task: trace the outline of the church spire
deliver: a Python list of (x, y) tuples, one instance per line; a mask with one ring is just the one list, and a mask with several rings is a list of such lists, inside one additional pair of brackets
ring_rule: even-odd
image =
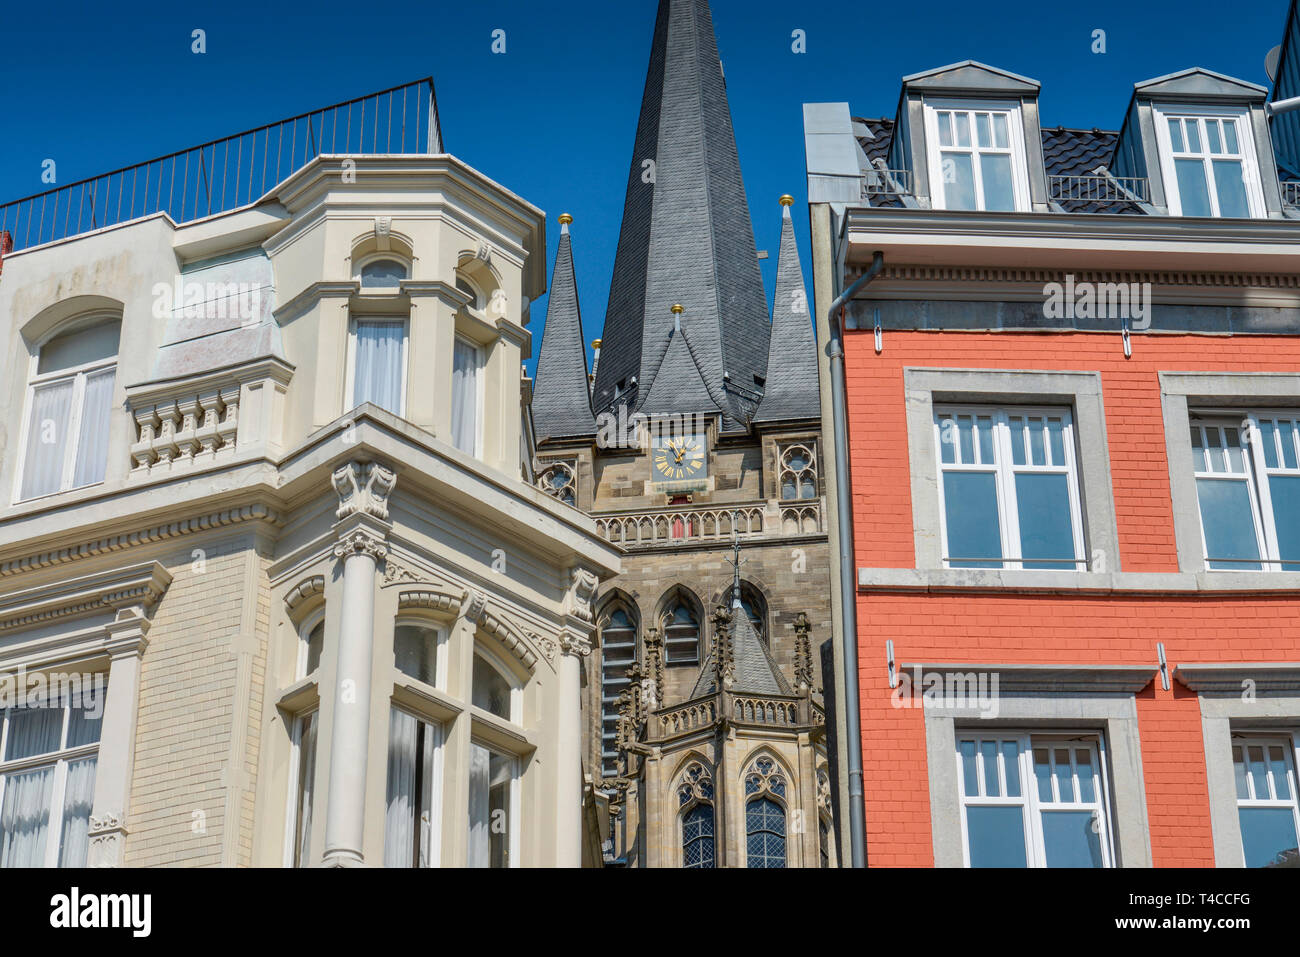
[[(602, 411), (619, 399), (641, 407), (658, 376), (674, 372), (671, 364), (694, 363), (705, 382), (711, 404), (739, 419), (748, 419), (762, 392), (770, 327), (722, 71), (707, 0), (660, 0), (626, 193), (625, 205), (603, 335), (603, 349), (593, 395), (593, 407)], [(682, 302), (688, 322), (689, 351), (679, 346), (667, 354), (675, 339), (669, 306)]]
[(770, 354), (767, 365), (766, 394), (755, 418), (758, 422), (821, 417), (817, 360), (809, 306), (791, 215), (794, 198), (785, 194), (780, 199), (783, 221), (771, 326)]
[(596, 433), (596, 424), (590, 402), (587, 368), (578, 295), (574, 273), (569, 225), (573, 222), (572, 216), (566, 213), (560, 216), (561, 234), (555, 263), (537, 367), (533, 401), (533, 414), (539, 441), (555, 438), (582, 436)]

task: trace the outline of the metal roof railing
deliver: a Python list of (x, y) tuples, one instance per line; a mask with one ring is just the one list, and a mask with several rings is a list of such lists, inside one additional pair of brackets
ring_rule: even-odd
[(1293, 209), (1300, 209), (1300, 181), (1281, 181), (1279, 185), (1281, 192), (1281, 198), (1284, 206)]
[(10, 233), (14, 251), (165, 211), (178, 225), (250, 204), (319, 154), (437, 154), (443, 150), (432, 76), (323, 108), (172, 154), (53, 189), (0, 206), (0, 234)]
[(1049, 198), (1056, 201), (1109, 202), (1149, 202), (1149, 180), (1144, 177), (1119, 177), (1105, 175), (1049, 175)]

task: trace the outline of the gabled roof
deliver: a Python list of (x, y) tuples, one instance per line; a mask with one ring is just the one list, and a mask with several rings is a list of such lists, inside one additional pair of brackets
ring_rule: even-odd
[(690, 344), (699, 374), (728, 407), (733, 403), (723, 391), (724, 374), (742, 388), (754, 390), (766, 367), (769, 328), (766, 302), (708, 0), (660, 0), (629, 176), (592, 405), (600, 411), (612, 405), (618, 382), (630, 391), (632, 377), (638, 377), (636, 396), (643, 402), (651, 395), (656, 377), (670, 372), (682, 361), (680, 349), (667, 356), (672, 340), (670, 306), (681, 302), (690, 318)]
[(1039, 81), (970, 59), (906, 76), (902, 80), (904, 89), (959, 92), (966, 91), (995, 91), (1009, 93), (1037, 94), (1041, 86)]
[(765, 394), (755, 421), (820, 417), (819, 381), (811, 312), (804, 282), (789, 205), (783, 205), (782, 231), (772, 315), (772, 325)]
[(563, 437), (585, 436), (596, 433), (596, 422), (590, 405), (586, 356), (567, 216), (561, 218), (562, 226), (537, 367), (532, 407), (538, 441)]
[(648, 415), (670, 414), (676, 412), (690, 412), (711, 413), (717, 410), (718, 406), (705, 385), (702, 372), (692, 349), (685, 326), (669, 331), (669, 340), (659, 367), (652, 378), (649, 390), (642, 393), (644, 397), (640, 404), (640, 410)]
[(1134, 84), (1134, 97), (1150, 97), (1171, 96), (1213, 99), (1224, 99), (1262, 101), (1267, 98), (1267, 88), (1199, 67), (1194, 67)]

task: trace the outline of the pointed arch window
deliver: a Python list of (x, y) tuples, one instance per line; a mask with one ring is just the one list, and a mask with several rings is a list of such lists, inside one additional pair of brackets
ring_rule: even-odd
[(813, 499), (817, 497), (818, 477), (816, 455), (811, 445), (796, 444), (783, 447), (780, 454), (780, 494), (782, 500)]
[(786, 868), (786, 811), (783, 803), (786, 793), (786, 782), (784, 774), (772, 758), (763, 757), (756, 760), (745, 777), (746, 811), (746, 865), (750, 868)]
[(618, 697), (631, 681), (625, 673), (636, 657), (636, 621), (629, 610), (619, 603), (602, 619), (601, 642), (601, 680), (601, 758), (602, 772), (605, 777), (612, 777), (618, 774), (617, 732), (618, 728)]
[(537, 478), (537, 487), (547, 494), (571, 506), (576, 507), (577, 490), (576, 463), (572, 461), (557, 461), (546, 467)]
[(710, 869), (715, 867), (715, 823), (712, 780), (707, 770), (701, 764), (693, 763), (687, 770), (678, 789), (682, 834), (683, 868)]
[(670, 665), (698, 663), (701, 633), (699, 606), (680, 591), (669, 599), (661, 619), (665, 640), (666, 661)]

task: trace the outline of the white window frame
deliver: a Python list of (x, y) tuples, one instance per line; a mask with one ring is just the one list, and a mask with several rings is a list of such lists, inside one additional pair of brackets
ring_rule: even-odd
[[(1170, 119), (1194, 119), (1198, 121), (1198, 133), (1203, 148), (1199, 153), (1181, 152), (1178, 158), (1202, 158), (1212, 217), (1219, 217), (1219, 200), (1212, 162), (1214, 157), (1227, 159), (1240, 158), (1248, 206), (1252, 219), (1266, 216), (1259, 161), (1256, 155), (1251, 117), (1247, 108), (1228, 106), (1191, 106), (1183, 104), (1153, 104), (1153, 114), (1161, 174), (1165, 184), (1166, 200), (1170, 215), (1183, 216), (1174, 159), (1174, 153), (1168, 125)], [(1204, 123), (1208, 119), (1227, 119), (1234, 122), (1240, 154), (1210, 154)]]
[[(986, 211), (980, 155), (985, 153), (1010, 155), (1012, 187), (1016, 213), (1030, 211), (1030, 196), (1022, 108), (1020, 102), (970, 99), (926, 99), (923, 103), (932, 208), (942, 210), (948, 209), (943, 172), (943, 152), (966, 151), (972, 156), (972, 171), (977, 211)], [(938, 113), (943, 111), (971, 114), (971, 147), (940, 147)], [(974, 113), (998, 113), (1007, 115), (1009, 136), (1007, 148), (979, 147)]]
[[(1239, 747), (1259, 746), (1266, 749), (1271, 746), (1282, 746), (1288, 765), (1287, 770), (1290, 801), (1276, 798), (1276, 788), (1271, 763), (1266, 763), (1266, 776), (1270, 791), (1270, 797), (1262, 798), (1256, 794), (1254, 776), (1246, 770), (1245, 781), (1250, 797), (1246, 798), (1236, 795), (1236, 808), (1270, 808), (1275, 809), (1290, 808), (1296, 833), (1300, 837), (1300, 796), (1297, 792), (1298, 779), (1297, 770), (1300, 766), (1300, 733), (1234, 731), (1231, 736), (1231, 746), (1233, 753), (1233, 774), (1237, 773), (1235, 750)], [(1242, 863), (1245, 867), (1245, 839), (1242, 835)], [(1234, 794), (1236, 794), (1236, 783), (1234, 778)]]
[(411, 681), (422, 684), (421, 680), (401, 671), (396, 664), (395, 650), (396, 628), (401, 627), (417, 627), (433, 631), (435, 635), (435, 649), (434, 654), (435, 682), (429, 686), (444, 692), (447, 686), (446, 678), (448, 666), (449, 631), (446, 626), (420, 614), (402, 613), (395, 618), (393, 635), (394, 653), (393, 667), (400, 680)]
[(511, 668), (492, 650), (480, 642), (475, 644), (473, 654), (482, 656), (488, 665), (498, 672), (510, 687), (509, 718), (504, 718), (473, 705), (473, 663), (471, 659), (470, 690), (469, 701), (477, 710), (495, 720), (506, 720), (515, 725), (523, 727), (523, 688), (519, 679)]
[[(299, 793), (302, 752), (302, 738), (306, 719), (314, 715), (317, 722), (317, 768), (320, 768), (320, 711), (318, 703), (294, 715), (291, 721), (288, 789), (286, 807), (286, 819), (283, 864), (285, 868), (293, 868), (298, 834), (298, 817)], [(318, 825), (316, 811), (321, 806), (313, 784), (313, 826)], [(309, 866), (308, 861), (299, 866)], [(310, 855), (310, 846), (306, 851)]]
[(357, 326), (362, 323), (371, 322), (382, 323), (403, 322), (401, 358), (401, 378), (399, 410), (386, 410), (395, 414), (400, 418), (405, 418), (409, 374), (410, 323), (409, 315), (393, 314), (362, 313), (349, 315), (348, 340), (346, 355), (344, 410), (355, 409), (354, 395), (357, 340)]
[[(2, 760), (8, 744), (10, 716), (14, 708), (0, 711), (0, 808), (3, 807), (5, 789), (9, 775), (25, 773), (53, 766), (55, 770), (51, 791), (43, 867), (57, 869), (61, 848), (64, 802), (69, 763), (92, 757), (96, 759), (96, 777), (100, 772), (99, 762), (102, 740), (103, 726), (101, 722), (100, 741), (71, 748), (66, 747), (71, 713), (69, 693), (59, 696), (59, 706), (62, 710), (62, 725), (60, 733), (60, 748), (55, 751), (7, 761)], [(106, 688), (99, 691), (101, 704), (107, 700)]]
[[(1114, 831), (1105, 739), (1105, 735), (1095, 731), (1074, 732), (1053, 730), (1035, 733), (1013, 731), (1001, 732), (975, 732), (958, 730), (956, 734), (956, 783), (960, 808), (963, 866), (971, 867), (967, 808), (971, 806), (1021, 806), (1027, 868), (1043, 868), (1047, 866), (1042, 824), (1042, 813), (1058, 810), (1073, 811), (1091, 810), (1100, 817), (1102, 868), (1115, 867)], [(1033, 765), (1033, 749), (1036, 743), (1048, 748), (1053, 762), (1057, 747), (1090, 747), (1098, 779), (1093, 802), (1065, 802), (1057, 800), (1045, 804), (1040, 801)], [(979, 742), (997, 741), (999, 797), (985, 796), (984, 754)], [(1018, 767), (1021, 793), (1019, 797), (1007, 797), (1005, 761), (1001, 743), (1014, 740), (1018, 748)], [(972, 739), (976, 742), (976, 781), (980, 795), (966, 796), (961, 744)], [(1056, 774), (1049, 776), (1054, 796), (1059, 797)], [(1072, 777), (1078, 790), (1077, 773), (1072, 770)]]
[[(473, 734), (470, 739), (471, 747), (477, 746), (510, 761), (510, 772), (508, 869), (520, 868), (520, 856), (522, 821), (521, 779), (523, 762), (520, 756)], [(467, 845), (466, 852), (466, 864), (469, 865)], [(467, 837), (469, 821), (465, 821)]]
[[(472, 348), (475, 359), (475, 399), (476, 405), (474, 450), (471, 454), (476, 458), (482, 458), (483, 453), (484, 439), (486, 359), (484, 347), (463, 334), (457, 333), (454, 340)], [(452, 405), (454, 409), (455, 394), (454, 374), (454, 358), (450, 378), (453, 390)]]
[[(423, 724), (433, 736), (431, 745), (432, 755), (432, 767), (430, 773), (430, 804), (428, 828), (421, 838), (426, 841), (425, 850), (430, 870), (441, 867), (442, 834), (443, 828), (443, 805), (445, 746), (447, 739), (447, 727), (443, 722), (406, 706), (401, 706), (390, 700), (390, 708), (406, 715)], [(387, 779), (385, 779), (385, 792), (387, 788)]]
[[(73, 490), (72, 480), (76, 469), (77, 451), (80, 444), (81, 421), (84, 404), (86, 380), (92, 375), (112, 368), (115, 394), (117, 389), (117, 365), (121, 347), (119, 334), (118, 351), (112, 356), (75, 366), (44, 373), (38, 373), (40, 353), (49, 342), (63, 334), (76, 332), (103, 322), (117, 321), (118, 317), (103, 316), (94, 321), (69, 328), (64, 326), (48, 337), (29, 359), (29, 368), (25, 399), (25, 410), (18, 439), (18, 460), (11, 500), (15, 503), (36, 501)], [(59, 486), (56, 490), (22, 499), (22, 487), (27, 468), (26, 455), (35, 407), (35, 394), (38, 388), (67, 379), (74, 381), (69, 407), (71, 414)], [(102, 480), (76, 488), (88, 488), (103, 484)], [(107, 454), (112, 454), (111, 445)]]
[[(1300, 445), (1295, 438), (1300, 422), (1300, 410), (1209, 410), (1197, 408), (1189, 410), (1190, 429), (1201, 430), (1202, 448), (1208, 457), (1212, 450), (1205, 444), (1211, 429), (1220, 430), (1221, 446), (1216, 452), (1222, 456), (1227, 429), (1235, 430), (1241, 451), (1250, 453), (1242, 457), (1247, 471), (1205, 470), (1206, 459), (1196, 463), (1197, 451), (1193, 445), (1194, 485), (1197, 491), (1197, 516), (1201, 534), (1203, 566), (1206, 571), (1230, 571), (1254, 573), (1286, 570), (1281, 555), (1268, 478), (1275, 475), (1300, 476)], [(1226, 479), (1245, 480), (1248, 489), (1260, 568), (1249, 568), (1250, 560), (1231, 564), (1237, 567), (1211, 568), (1212, 559), (1224, 564), (1223, 558), (1210, 555), (1199, 497), (1200, 479)], [(1283, 449), (1276, 443), (1274, 447), (1278, 466), (1270, 467), (1265, 456), (1261, 420), (1274, 421), (1279, 420), (1296, 423), (1291, 430), (1293, 456), (1298, 466), (1288, 467)], [(1280, 429), (1274, 428), (1278, 443), (1285, 441)], [(1300, 564), (1300, 559), (1287, 559), (1285, 565)], [(1219, 464), (1228, 466), (1227, 460), (1221, 458)]]
[[(1086, 571), (1086, 542), (1084, 538), (1073, 410), (1067, 406), (996, 406), (936, 404), (932, 415), (943, 568), (972, 568), (959, 560), (955, 566), (949, 558), (972, 560), (980, 556), (951, 556), (948, 544), (947, 516), (944, 485), (944, 472), (962, 472), (995, 473), (998, 505), (1003, 570), (1049, 570), (1050, 561), (1023, 561), (1021, 554), (1020, 529), (1015, 477), (1019, 473), (1066, 474), (1075, 551), (1073, 571)], [(1034, 466), (1027, 455), (1025, 465), (1014, 464), (1009, 421), (1010, 416), (1031, 417), (1063, 417), (1062, 441), (1065, 463)], [(943, 420), (968, 415), (975, 419), (986, 416), (993, 418), (995, 462), (982, 463), (979, 441), (973, 441), (977, 462), (943, 462)], [(954, 445), (954, 460), (961, 459), (960, 441)], [(1050, 442), (1044, 440), (1045, 457), (1052, 458)]]

